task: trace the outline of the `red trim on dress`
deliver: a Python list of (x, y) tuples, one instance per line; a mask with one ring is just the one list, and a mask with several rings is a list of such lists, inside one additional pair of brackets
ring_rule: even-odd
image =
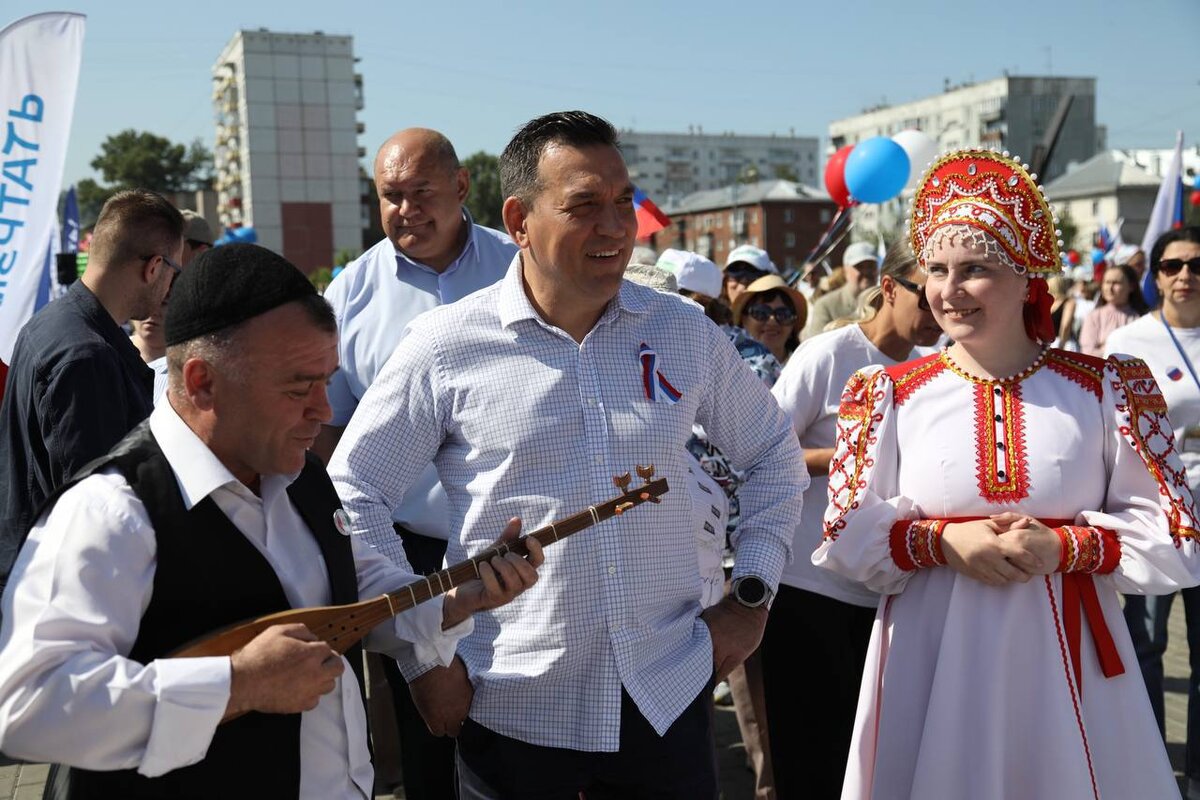
[(1107, 574), (1115, 570), (1120, 560), (1121, 546), (1118, 535), (1113, 531), (1105, 528), (1069, 525), (1052, 528), (1061, 541), (1062, 553), (1057, 571), (1065, 573), (1090, 573)]
[(835, 453), (829, 468), (829, 505), (837, 513), (831, 518), (827, 518), (824, 525), (824, 539), (836, 540), (845, 524), (845, 515), (858, 506), (858, 495), (866, 487), (866, 474), (874, 465), (874, 459), (868, 455), (868, 448), (876, 442), (875, 431), (883, 415), (875, 409), (886, 391), (878, 386), (887, 377), (882, 370), (869, 375), (857, 372), (849, 380), (841, 397), (835, 442)]
[(920, 388), (925, 385), (945, 369), (945, 364), (938, 353), (884, 368), (894, 383), (893, 394), (894, 406), (900, 406)]
[[(977, 477), (981, 497), (993, 504), (1016, 503), (1028, 497), (1030, 485), (1026, 458), (1023, 407), (1020, 383), (974, 383), (977, 463)], [(995, 418), (997, 396), (1001, 401), (1003, 408), (1004, 441), (997, 443)], [(1003, 462), (998, 461), (996, 454), (999, 449), (1003, 456)]]
[(1076, 719), (1078, 729), (1080, 734), (1092, 787), (1094, 800), (1099, 800), (1099, 796), (1090, 749), (1082, 718), (1076, 687), (1076, 682), (1072, 680), (1071, 668), (1068, 664), (1068, 653), (1050, 576), (1043, 576), (1049, 599), (1060, 651), (1060, 656)]
[(889, 544), (893, 559), (899, 568), (908, 571), (947, 564), (940, 539), (948, 521), (936, 519), (924, 519), (908, 520), (897, 520), (890, 529)]
[(1185, 538), (1195, 543), (1200, 537), (1200, 521), (1197, 517), (1185, 470), (1182, 465), (1167, 415), (1166, 403), (1148, 366), (1140, 359), (1119, 360), (1111, 356), (1108, 362), (1117, 374), (1117, 379), (1110, 383), (1115, 395), (1121, 433), (1133, 447), (1159, 486), (1160, 504), (1167, 518), (1170, 535), (1176, 547), (1181, 547)]
[(1047, 352), (1046, 364), (1049, 369), (1075, 383), (1092, 393), (1098, 400), (1102, 399), (1104, 360), (1087, 354), (1052, 349)]

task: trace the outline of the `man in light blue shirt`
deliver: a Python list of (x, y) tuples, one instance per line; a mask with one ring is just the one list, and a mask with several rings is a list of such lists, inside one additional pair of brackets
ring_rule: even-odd
[[(529, 531), (615, 495), (612, 476), (651, 463), (672, 489), (657, 507), (645, 507), (553, 545), (536, 587), (506, 609), (481, 617), (449, 669), (401, 663), (430, 727), (459, 736), (459, 798), (614, 797), (715, 798), (717, 794), (710, 700), (712, 677), (722, 678), (758, 645), (768, 603), (787, 559), (807, 479), (796, 435), (768, 391), (698, 305), (622, 280), (637, 229), (632, 186), (611, 124), (584, 112), (560, 112), (526, 123), (501, 156), (505, 224), (521, 251), (500, 283), (416, 320), (366, 394), (329, 466), (353, 529), (394, 558), (404, 558), (391, 535), (391, 509), (406, 495), (426, 462), (434, 460), (446, 491), (452, 531), (447, 557), (452, 562), (478, 550), (497, 519), (521, 516)], [(698, 565), (684, 445), (697, 422), (745, 475), (732, 595), (701, 613)]]
[[(463, 204), (469, 189), (469, 176), (446, 137), (435, 131), (415, 127), (397, 132), (382, 145), (375, 160), (374, 174), (385, 238), (343, 269), (327, 288), (325, 296), (335, 310), (339, 331), (340, 368), (331, 378), (328, 390), (333, 416), (313, 450), (327, 461), (364, 394), (394, 350), (409, 322), (424, 311), (452, 302), (496, 282), (504, 274), (517, 248), (506, 234), (474, 224)], [(395, 696), (407, 795), (412, 800), (449, 800), (452, 796), (453, 742), (432, 739), (411, 704), (407, 688), (390, 660), (383, 666)], [(415, 571), (425, 574), (441, 568), (449, 531), (445, 495), (430, 463), (401, 503), (392, 510), (395, 527)]]

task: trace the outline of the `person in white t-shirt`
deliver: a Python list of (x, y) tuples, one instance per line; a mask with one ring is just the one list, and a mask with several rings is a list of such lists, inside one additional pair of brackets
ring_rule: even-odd
[[(840, 794), (865, 657), (879, 595), (851, 580), (814, 566), (808, 558), (821, 542), (827, 497), (829, 461), (832, 457), (842, 388), (856, 371), (872, 364), (890, 365), (927, 354), (943, 333), (931, 315), (923, 289), (923, 276), (907, 245), (898, 242), (884, 259), (881, 279), (882, 305), (872, 318), (806, 339), (787, 364), (772, 391), (785, 412), (791, 415), (813, 483), (805, 493), (801, 522), (795, 533), (792, 561), (785, 569), (761, 645), (768, 724), (778, 797), (835, 798)], [(805, 657), (796, 659), (796, 642), (803, 642)]]
[[(1151, 249), (1150, 266), (1162, 303), (1160, 309), (1110, 333), (1105, 343), (1105, 355), (1124, 354), (1144, 359), (1164, 396), (1179, 456), (1187, 472), (1187, 481), (1193, 496), (1200, 492), (1200, 305), (1200, 227), (1192, 226), (1163, 234)], [(1163, 656), (1168, 644), (1167, 623), (1176, 593), (1160, 596), (1126, 595), (1124, 612), (1159, 727), (1165, 733), (1163, 682)], [(1189, 798), (1200, 798), (1200, 587), (1181, 590), (1186, 613), (1190, 668), (1188, 699), (1188, 730), (1185, 761)]]

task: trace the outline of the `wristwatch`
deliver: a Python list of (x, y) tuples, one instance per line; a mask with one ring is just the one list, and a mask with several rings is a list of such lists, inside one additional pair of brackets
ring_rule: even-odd
[(745, 575), (734, 580), (731, 586), (731, 595), (738, 603), (748, 608), (757, 608), (764, 605), (769, 609), (773, 594), (767, 584), (760, 578), (754, 575)]

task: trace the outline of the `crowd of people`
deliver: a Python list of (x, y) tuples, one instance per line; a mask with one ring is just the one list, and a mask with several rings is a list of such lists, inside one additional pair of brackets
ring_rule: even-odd
[[(207, 223), (143, 189), (117, 193), (100, 212), (85, 274), (21, 330), (0, 409), (0, 749), (10, 757), (53, 763), (47, 798), (214, 797), (234, 775), (253, 797), (372, 798), (378, 769), (399, 767), (409, 799), (718, 797), (713, 703), (732, 698), (758, 798), (1160, 798), (1178, 793), (1164, 744), (1162, 659), (1172, 598), (1182, 589), (1193, 665), (1185, 771), (1189, 798), (1200, 793), (1200, 531), (1192, 499), (1200, 477), (1200, 227), (1167, 232), (1147, 255), (1121, 248), (1097, 281), (1066, 282), (1054, 214), (1026, 167), (1005, 153), (969, 149), (940, 156), (917, 184), (908, 236), (886, 247), (853, 242), (829, 275), (811, 267), (793, 284), (755, 243), (735, 247), (722, 266), (694, 251), (637, 247), (633, 188), (614, 127), (590, 113), (552, 112), (522, 125), (500, 156), (503, 232), (477, 225), (464, 207), (472, 179), (441, 132), (402, 129), (380, 147), (373, 166), (385, 238), (339, 272), (322, 295), (285, 258), (252, 244), (215, 246)], [(230, 655), (175, 658), (180, 647), (226, 625), (288, 609), (353, 603), (416, 582), (445, 592), (377, 627), (360, 644), (338, 649), (301, 624), (273, 625)], [(632, 475), (668, 481), (663, 498), (548, 547), (481, 560), (464, 584), (424, 576), (612, 498)], [(399, 724), (399, 763), (373, 764), (369, 743), (385, 711)], [(368, 722), (363, 690), (378, 669), (395, 702)], [(1149, 309), (1139, 287), (1148, 268), (1162, 302)]]

